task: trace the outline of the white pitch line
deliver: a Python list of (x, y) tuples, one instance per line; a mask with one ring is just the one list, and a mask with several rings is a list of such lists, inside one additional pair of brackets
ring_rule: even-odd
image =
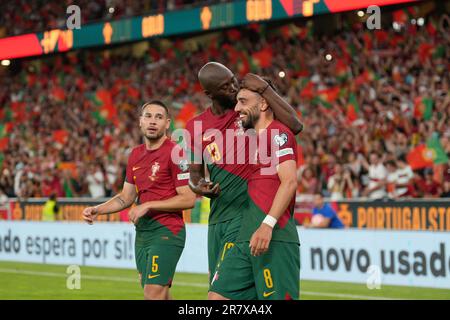
[[(401, 298), (380, 297), (372, 296), (354, 295), (348, 294), (320, 292), (306, 291), (301, 291), (300, 294), (303, 295), (321, 296), (326, 297), (344, 298), (353, 299), (376, 300), (405, 300)], [(8, 269), (0, 268), (0, 273), (20, 274), (25, 275), (43, 276), (52, 277), (67, 278), (68, 274), (48, 272), (41, 272), (25, 270), (12, 269)], [(81, 275), (82, 279), (94, 280), (103, 281), (111, 281), (124, 282), (135, 283), (139, 284), (138, 278), (134, 279), (122, 277), (96, 276), (88, 275)], [(188, 286), (206, 288), (209, 286), (206, 284), (195, 283), (185, 282), (174, 282), (174, 286)]]

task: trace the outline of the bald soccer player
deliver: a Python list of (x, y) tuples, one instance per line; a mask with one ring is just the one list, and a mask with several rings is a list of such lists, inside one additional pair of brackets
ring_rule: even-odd
[[(233, 73), (225, 66), (216, 62), (209, 62), (200, 69), (198, 76), (200, 83), (205, 93), (212, 101), (212, 106), (205, 111), (188, 122), (186, 128), (190, 135), (190, 140), (187, 146), (191, 152), (190, 178), (189, 185), (195, 193), (211, 198), (211, 208), (209, 217), (208, 236), (208, 261), (210, 284), (217, 268), (224, 259), (228, 250), (234, 245), (241, 225), (242, 215), (242, 208), (247, 200), (247, 180), (250, 174), (248, 156), (249, 147), (246, 139), (244, 144), (238, 144), (236, 140), (243, 134), (243, 129), (238, 112), (234, 111), (239, 84)], [(262, 95), (273, 107), (274, 116), (296, 134), (300, 132), (303, 126), (297, 117), (295, 110), (274, 91), (265, 80), (254, 74), (247, 74), (240, 84)], [(227, 128), (236, 132), (231, 136), (226, 134)], [(237, 159), (244, 155), (244, 161), (238, 163)], [(201, 130), (195, 129), (201, 123)], [(234, 143), (230, 143), (230, 139), (234, 139)], [(208, 171), (209, 179), (205, 178)]]

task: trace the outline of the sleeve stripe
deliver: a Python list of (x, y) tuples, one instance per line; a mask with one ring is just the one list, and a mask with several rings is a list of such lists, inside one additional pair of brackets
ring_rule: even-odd
[(280, 150), (276, 151), (276, 156), (279, 157), (286, 155), (293, 154), (294, 154), (294, 152), (292, 148), (287, 148)]
[(189, 173), (179, 173), (181, 174), (177, 174), (177, 179), (180, 180), (184, 180), (189, 179), (190, 175)]

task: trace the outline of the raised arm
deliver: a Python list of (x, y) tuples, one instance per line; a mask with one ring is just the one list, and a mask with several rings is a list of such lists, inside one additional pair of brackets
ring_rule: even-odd
[(241, 86), (244, 88), (260, 93), (267, 102), (271, 107), (274, 113), (277, 120), (278, 120), (288, 127), (295, 135), (301, 132), (303, 128), (303, 125), (298, 118), (297, 114), (294, 108), (277, 93), (269, 84), (269, 83), (257, 75), (250, 73), (243, 78)]

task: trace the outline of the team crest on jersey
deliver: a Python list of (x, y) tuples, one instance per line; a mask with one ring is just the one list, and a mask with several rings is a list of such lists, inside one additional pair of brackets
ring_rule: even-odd
[(281, 133), (283, 134), (277, 135), (274, 137), (274, 141), (277, 145), (281, 147), (282, 146), (288, 141), (288, 137), (286, 133)]
[(184, 159), (180, 161), (179, 166), (179, 167), (182, 172), (186, 172), (189, 168), (188, 160)]
[(151, 170), (152, 174), (148, 177), (153, 181), (154, 181), (158, 178), (157, 177), (156, 175), (159, 170), (160, 170), (160, 166), (158, 162), (156, 162), (152, 165)]
[(243, 122), (239, 119), (236, 119), (235, 121), (236, 133), (237, 136), (240, 136), (244, 134), (244, 129), (242, 123)]

